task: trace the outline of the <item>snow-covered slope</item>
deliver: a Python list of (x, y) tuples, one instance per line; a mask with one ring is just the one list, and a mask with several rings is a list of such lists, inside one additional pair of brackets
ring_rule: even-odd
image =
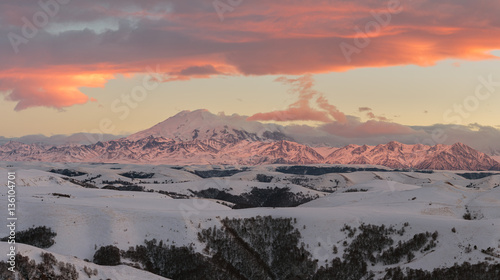
[[(79, 275), (79, 279), (89, 279), (93, 280), (110, 279), (145, 280), (143, 279), (158, 280), (168, 280), (168, 279), (143, 270), (137, 269), (126, 265), (112, 266), (114, 267), (106, 266), (102, 266), (71, 256), (54, 253), (41, 249), (27, 245), (21, 244), (17, 244), (17, 253), (18, 253), (33, 260), (38, 264), (42, 262), (41, 253), (51, 253), (58, 262), (68, 263), (74, 265), (76, 270)], [(10, 245), (6, 242), (0, 242), (0, 250), (8, 253)], [(6, 261), (7, 258), (6, 254), (3, 254), (0, 261)], [(92, 271), (91, 275), (85, 271)]]
[[(409, 222), (407, 229), (396, 241), (410, 239), (417, 233), (439, 231), (437, 247), (424, 254), (419, 252), (413, 260), (397, 264), (398, 266), (430, 270), (463, 262), (478, 263), (488, 257), (481, 250), (498, 247), (500, 238), (500, 175), (493, 175), (471, 181), (449, 171), (429, 173), (405, 172), (357, 172), (325, 174), (318, 176), (286, 174), (276, 171), (279, 166), (266, 165), (251, 167), (231, 176), (203, 179), (191, 173), (197, 170), (207, 170), (211, 167), (193, 166), (184, 168), (164, 166), (117, 164), (85, 164), (77, 165), (54, 163), (22, 163), (11, 162), (0, 165), (0, 183), (5, 186), (7, 170), (16, 170), (19, 231), (34, 226), (48, 226), (57, 232), (54, 245), (45, 250), (54, 254), (58, 260), (72, 263), (81, 271), (85, 265), (99, 270), (98, 279), (162, 279), (126, 266), (101, 267), (81, 260), (92, 258), (97, 247), (113, 244), (123, 250), (154, 238), (176, 246), (193, 245), (196, 251), (204, 254), (205, 245), (196, 236), (202, 228), (220, 227), (222, 218), (246, 218), (271, 215), (275, 217), (295, 218), (305, 247), (321, 265), (343, 254), (342, 242), (350, 240), (340, 231), (346, 224), (356, 227), (362, 224), (393, 225), (398, 228)], [(52, 169), (70, 168), (89, 174), (72, 177), (81, 180), (102, 175), (92, 181), (102, 188), (104, 180), (122, 180), (139, 184), (149, 189), (188, 194), (192, 191), (211, 188), (226, 189), (233, 195), (244, 193), (254, 187), (268, 187), (289, 188), (293, 192), (309, 192), (320, 197), (299, 207), (285, 208), (257, 208), (236, 210), (210, 199), (173, 199), (167, 195), (154, 192), (132, 192), (82, 188), (63, 179), (64, 175), (45, 172)], [(130, 179), (119, 174), (130, 171), (153, 173), (150, 179)], [(18, 251), (37, 260), (41, 250), (20, 245)], [(391, 265), (379, 264), (369, 267), (375, 274), (375, 279), (380, 279)], [(311, 189), (335, 185), (335, 179), (340, 180), (333, 193), (328, 194)], [(5, 213), (7, 205), (6, 196), (4, 192), (0, 197), (0, 212)], [(0, 227), (0, 236), (7, 236), (7, 227)], [(469, 211), (474, 219), (468, 221), (462, 217)], [(267, 176), (261, 182), (256, 179), (258, 174)], [(339, 252), (334, 254), (332, 248), (335, 244)], [(65, 194), (70, 197), (61, 197), (53, 193)], [(0, 243), (0, 249), (6, 247), (5, 243)], [(473, 246), (478, 249), (465, 250)], [(225, 170), (218, 166), (216, 170)]]

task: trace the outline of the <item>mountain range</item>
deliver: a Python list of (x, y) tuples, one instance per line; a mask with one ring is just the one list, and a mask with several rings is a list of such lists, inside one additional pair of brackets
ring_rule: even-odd
[(377, 165), (400, 169), (465, 170), (500, 170), (500, 164), (487, 155), (461, 143), (430, 146), (420, 144), (408, 145), (394, 141), (374, 146), (352, 144), (341, 148), (331, 147), (312, 147), (298, 142), (286, 133), (282, 126), (249, 121), (237, 115), (230, 116), (216, 115), (204, 110), (184, 111), (150, 128), (123, 138), (86, 145), (69, 145), (53, 146), (36, 143), (28, 144), (12, 141), (0, 146), (0, 160), (5, 161), (85, 162), (107, 162), (187, 165), (192, 164), (220, 164), (243, 165), (278, 164), (342, 164)]

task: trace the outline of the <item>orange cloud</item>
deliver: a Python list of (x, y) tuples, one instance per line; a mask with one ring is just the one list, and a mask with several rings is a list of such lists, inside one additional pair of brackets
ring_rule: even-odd
[(36, 70), (32, 69), (24, 74), (17, 71), (11, 71), (7, 73), (0, 73), (0, 91), (7, 92), (6, 100), (18, 102), (15, 109), (17, 111), (40, 106), (50, 107), (59, 109), (78, 104), (83, 104), (89, 101), (95, 101), (95, 99), (90, 99), (78, 89), (81, 87), (103, 87), (108, 80), (113, 78), (113, 73), (82, 71), (75, 73), (75, 69), (70, 69), (62, 67), (55, 67), (50, 69)]
[[(285, 110), (281, 110), (264, 113), (257, 113), (247, 119), (250, 121), (268, 121), (272, 120), (277, 121), (312, 121), (329, 122), (335, 120), (344, 123), (346, 119), (345, 115), (336, 108), (336, 106), (329, 104), (328, 100), (320, 93), (313, 89), (314, 81), (311, 75), (307, 75), (294, 79), (283, 77), (278, 78), (275, 80), (291, 87), (289, 91), (292, 94), (298, 94), (298, 101), (292, 104)], [(311, 107), (311, 103), (315, 102), (319, 109), (315, 109)]]

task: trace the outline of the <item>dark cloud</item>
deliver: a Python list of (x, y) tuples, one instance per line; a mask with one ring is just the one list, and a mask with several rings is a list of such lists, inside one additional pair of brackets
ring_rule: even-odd
[[(423, 66), (432, 65), (438, 61), (450, 58), (476, 60), (499, 59), (488, 52), (500, 48), (500, 2), (492, 0), (472, 1), (439, 1), (433, 0), (401, 1), (401, 13), (390, 13), (386, 2), (374, 1), (312, 1), (246, 1), (225, 14), (222, 23), (211, 1), (199, 0), (166, 1), (156, 0), (105, 0), (73, 1), (59, 6), (55, 16), (50, 16), (48, 25), (32, 31), (34, 35), (21, 42), (12, 35), (23, 36), (24, 17), (32, 23), (34, 14), (44, 11), (35, 0), (1, 1), (0, 9), (0, 89), (9, 99), (20, 103), (18, 109), (40, 106), (60, 108), (87, 102), (84, 96), (75, 92), (84, 86), (102, 86), (102, 83), (89, 83), (84, 79), (77, 78), (96, 72), (110, 80), (115, 74), (142, 73), (147, 66), (162, 65), (167, 73), (180, 73), (179, 77), (205, 78), (220, 72), (230, 75), (298, 75), (342, 71), (363, 67), (378, 67), (413, 64)], [(11, 78), (38, 69), (56, 73), (61, 68), (65, 68), (66, 82), (49, 90), (44, 83), (45, 76), (16, 79)], [(390, 16), (387, 24), (380, 22), (380, 31), (371, 34), (368, 43), (360, 47), (355, 40), (360, 36), (356, 28), (364, 30), (368, 23), (380, 21)], [(347, 60), (340, 44), (349, 45), (353, 51)], [(69, 97), (63, 95), (62, 87), (67, 88)], [(63, 27), (63, 32), (54, 32), (58, 26)], [(327, 105), (320, 99), (317, 104)], [(37, 92), (41, 87), (44, 93)], [(20, 53), (13, 52), (16, 47)], [(99, 31), (94, 26), (101, 26)]]

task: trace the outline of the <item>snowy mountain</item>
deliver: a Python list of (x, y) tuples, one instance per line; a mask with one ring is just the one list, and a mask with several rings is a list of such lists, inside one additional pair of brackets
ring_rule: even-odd
[(219, 142), (226, 144), (233, 143), (244, 140), (251, 141), (280, 140), (294, 140), (286, 135), (282, 132), (282, 127), (274, 124), (263, 124), (259, 122), (248, 122), (245, 117), (237, 115), (228, 116), (222, 115), (215, 115), (206, 110), (201, 109), (193, 111), (183, 111), (150, 128), (131, 135), (126, 139), (133, 140), (139, 140), (150, 136), (161, 137), (178, 141), (195, 141), (193, 140)]
[(457, 143), (453, 145), (442, 145), (428, 146), (419, 144), (413, 145), (407, 145), (393, 141), (389, 143), (375, 146), (367, 146), (349, 145), (340, 149), (336, 150), (326, 157), (326, 163), (335, 164), (363, 164), (380, 165), (395, 168), (409, 168), (420, 169), (443, 170), (500, 170), (500, 164), (485, 154), (477, 151), (461, 143)]
[(326, 147), (315, 148), (296, 142), (284, 133), (283, 127), (275, 125), (247, 121), (240, 116), (214, 115), (204, 109), (191, 112), (184, 111), (150, 128), (124, 138), (87, 145), (50, 146), (39, 144), (26, 144), (10, 141), (0, 147), (0, 160), (7, 161), (83, 162), (153, 163), (186, 165), (199, 164), (238, 164), (243, 165), (280, 164), (359, 164), (378, 165), (394, 168), (404, 168), (444, 170), (500, 170), (500, 164), (488, 156), (463, 144), (426, 146), (421, 144), (407, 145), (395, 142), (373, 146), (348, 145), (342, 148)]
[(7, 138), (0, 136), (0, 144), (5, 144), (10, 141), (14, 141), (23, 143), (28, 144), (33, 144), (37, 143), (47, 145), (65, 145), (92, 144), (98, 141), (107, 141), (121, 138), (126, 135), (99, 134), (87, 133), (76, 133), (69, 135), (55, 135), (51, 136), (37, 135), (28, 135), (20, 137)]

